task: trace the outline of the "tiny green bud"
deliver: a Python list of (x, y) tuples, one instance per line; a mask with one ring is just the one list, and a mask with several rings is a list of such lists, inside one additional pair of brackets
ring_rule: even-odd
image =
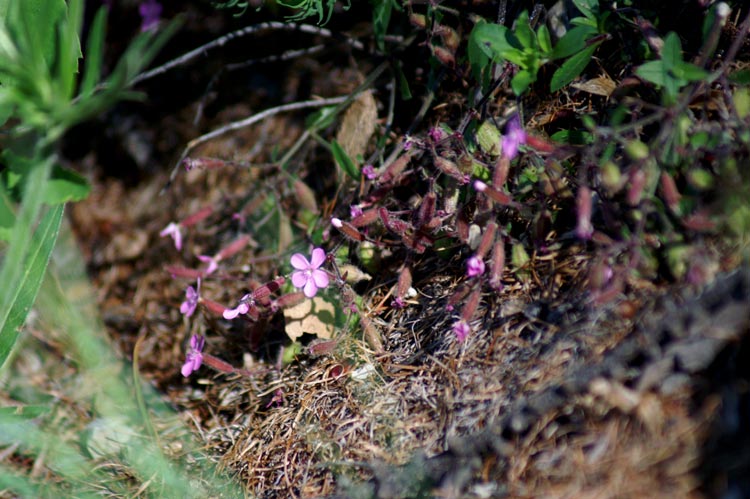
[(485, 121), (480, 126), (476, 133), (476, 138), (481, 150), (486, 154), (493, 156), (498, 156), (501, 152), (501, 143), (502, 137), (500, 131), (489, 121)]
[(633, 160), (639, 161), (644, 160), (649, 157), (650, 153), (648, 145), (643, 142), (639, 140), (635, 140), (630, 142), (625, 146), (625, 150), (629, 157)]

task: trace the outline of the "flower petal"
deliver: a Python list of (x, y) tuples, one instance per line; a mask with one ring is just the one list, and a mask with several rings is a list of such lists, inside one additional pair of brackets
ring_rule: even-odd
[(293, 267), (298, 270), (307, 270), (310, 268), (310, 264), (304, 255), (300, 254), (301, 253), (297, 253), (291, 256), (290, 262)]
[(314, 279), (308, 279), (307, 282), (304, 287), (303, 291), (306, 297), (311, 298), (315, 296), (317, 292), (318, 289), (314, 281)]
[(328, 274), (324, 271), (320, 270), (312, 270), (312, 279), (318, 288), (324, 288), (328, 286), (329, 282), (329, 278)]
[(300, 271), (296, 272), (293, 272), (291, 277), (292, 283), (296, 288), (301, 288), (305, 286), (309, 279), (308, 274), (304, 271)]
[(183, 365), (181, 369), (181, 374), (185, 377), (189, 377), (193, 370), (192, 368), (192, 364), (190, 361), (186, 361)]
[(312, 250), (311, 261), (311, 266), (314, 270), (318, 268), (325, 262), (326, 256), (325, 251), (321, 248), (316, 248)]

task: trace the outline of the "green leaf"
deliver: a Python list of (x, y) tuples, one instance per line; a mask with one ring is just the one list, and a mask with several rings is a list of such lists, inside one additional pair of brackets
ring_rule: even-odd
[(467, 46), (467, 54), (468, 58), (474, 78), (479, 82), (482, 78), (482, 72), (488, 65), (490, 61), (490, 56), (485, 52), (485, 48), (481, 46), (482, 40), (481, 36), (482, 30), (478, 29), (480, 26), (487, 25), (486, 21), (480, 20), (470, 34)]
[(509, 54), (516, 58), (521, 54), (521, 47), (518, 41), (506, 27), (495, 24), (483, 23), (477, 25), (474, 29), (476, 43), (485, 54), (492, 59), (505, 59), (515, 63), (509, 56)]
[(586, 45), (586, 41), (597, 33), (596, 29), (589, 26), (578, 26), (568, 31), (559, 41), (552, 51), (551, 58), (558, 59), (568, 57), (584, 49)]
[(84, 69), (79, 92), (80, 95), (90, 95), (101, 77), (104, 43), (106, 32), (106, 22), (108, 9), (103, 5), (98, 11), (91, 26), (86, 47), (86, 52), (84, 62)]
[(11, 238), (12, 228), (15, 222), (15, 214), (13, 211), (12, 205), (8, 196), (3, 186), (0, 184), (0, 241), (4, 241), (8, 242)]
[(598, 0), (573, 0), (573, 3), (580, 12), (587, 18), (591, 19), (595, 19), (595, 10), (598, 11)]
[(337, 164), (352, 178), (358, 182), (360, 179), (360, 171), (351, 159), (337, 141), (333, 140), (331, 143), (331, 147), (332, 153)]
[(568, 84), (580, 75), (589, 63), (598, 45), (594, 44), (571, 57), (563, 63), (553, 75), (550, 83), (552, 93), (556, 91)]
[(537, 32), (537, 38), (540, 49), (544, 57), (550, 57), (553, 49), (552, 46), (551, 37), (549, 31), (544, 23), (542, 26), (540, 26)]
[(680, 61), (672, 70), (674, 74), (677, 78), (689, 81), (698, 81), (703, 80), (708, 77), (709, 73), (707, 71), (700, 67), (688, 62)]
[(394, 6), (394, 0), (374, 0), (373, 13), (373, 31), (375, 36), (376, 44), (379, 50), (384, 51), (385, 47), (384, 40), (390, 20), (393, 6)]
[(668, 73), (663, 62), (659, 60), (657, 61), (650, 61), (643, 64), (636, 69), (636, 74), (645, 80), (661, 87), (665, 86), (668, 79), (672, 79)]
[(521, 69), (511, 80), (511, 87), (515, 94), (515, 95), (520, 96), (536, 79), (536, 72), (531, 72), (525, 69)]
[(518, 17), (515, 24), (516, 27), (514, 31), (515, 38), (517, 39), (521, 47), (537, 50), (538, 46), (536, 35), (530, 26), (528, 12), (524, 10)]
[(79, 201), (85, 199), (88, 195), (91, 189), (89, 184), (85, 177), (72, 170), (67, 169), (55, 164), (44, 195), (44, 202), (51, 205), (74, 201)]
[(678, 64), (682, 62), (682, 51), (679, 36), (673, 32), (669, 32), (665, 38), (661, 56), (665, 69), (668, 70), (675, 68)]
[(735, 84), (747, 86), (750, 85), (750, 69), (742, 69), (733, 72), (729, 74), (729, 81)]
[[(59, 205), (52, 208), (43, 216), (35, 233), (30, 250), (23, 263), (23, 268), (20, 277), (17, 282), (7, 283), (12, 288), (10, 299), (0, 311), (0, 356), (0, 367), (4, 363), (16, 341), (19, 333), (19, 329), (25, 321), (29, 311), (35, 300), (56, 241), (63, 213), (63, 205)], [(4, 267), (12, 262), (4, 260)]]

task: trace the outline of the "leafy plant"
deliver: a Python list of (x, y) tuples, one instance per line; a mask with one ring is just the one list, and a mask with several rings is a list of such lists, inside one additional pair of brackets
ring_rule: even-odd
[(694, 64), (684, 61), (682, 57), (682, 49), (679, 37), (676, 33), (670, 31), (665, 38), (660, 60), (643, 63), (636, 71), (640, 77), (654, 84), (663, 90), (663, 98), (666, 104), (674, 103), (681, 89), (690, 83), (707, 78), (708, 72)]
[(124, 54), (110, 77), (100, 84), (107, 10), (103, 6), (94, 18), (87, 45), (87, 53), (79, 83), (78, 63), (82, 55), (79, 39), (83, 16), (83, 1), (39, 0), (12, 1), (0, 1), (0, 124), (6, 124), (4, 149), (0, 158), (4, 166), (0, 179), (0, 239), (9, 243), (4, 255), (0, 276), (4, 285), (0, 297), (0, 366), (5, 362), (18, 336), (18, 332), (35, 298), (56, 238), (63, 203), (83, 199), (90, 189), (83, 177), (58, 165), (54, 149), (56, 143), (69, 127), (105, 110), (120, 99), (137, 96), (126, 89), (128, 84), (152, 59), (174, 31), (174, 24), (160, 34), (142, 33)]
[(468, 56), (475, 76), (479, 76), (490, 61), (497, 62), (507, 61), (518, 66), (519, 70), (511, 80), (511, 87), (516, 95), (524, 93), (530, 85), (536, 81), (539, 69), (551, 60), (567, 59), (554, 73), (551, 82), (551, 90), (556, 91), (571, 82), (585, 69), (597, 48), (607, 37), (605, 33), (605, 23), (609, 13), (600, 13), (597, 0), (575, 0), (575, 4), (584, 16), (574, 18), (570, 23), (576, 26), (568, 31), (553, 48), (549, 31), (543, 24), (535, 32), (531, 26), (528, 13), (523, 11), (516, 21), (514, 30), (510, 30), (504, 26), (480, 21), (472, 31), (469, 40)]
[[(287, 2), (282, 0), (277, 0), (277, 4), (297, 10), (298, 12), (286, 18), (293, 21), (303, 20), (318, 15), (318, 24), (326, 24), (330, 19), (337, 0), (325, 0), (326, 3), (324, 7), (324, 0), (300, 0), (296, 2), (292, 1)], [(350, 6), (350, 2), (347, 0), (347, 4), (344, 8), (346, 11)]]

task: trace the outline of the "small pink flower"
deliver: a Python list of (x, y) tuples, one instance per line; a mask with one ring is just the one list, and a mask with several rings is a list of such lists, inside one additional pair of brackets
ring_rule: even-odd
[(249, 300), (252, 298), (251, 294), (245, 294), (240, 300), (240, 302), (236, 308), (232, 309), (226, 309), (223, 313), (224, 319), (231, 320), (235, 318), (240, 315), (246, 314), (250, 308)]
[(293, 272), (291, 277), (292, 283), (296, 288), (303, 288), (304, 295), (310, 298), (316, 295), (318, 289), (327, 287), (329, 283), (329, 276), (325, 271), (319, 269), (326, 259), (326, 254), (322, 248), (315, 248), (312, 252), (310, 261), (303, 255), (299, 253), (292, 255), (290, 262), (297, 271)]
[(527, 136), (520, 122), (520, 117), (516, 112), (509, 120), (506, 125), (505, 132), (502, 139), (502, 154), (510, 160), (514, 159), (517, 155), (520, 144), (526, 144), (527, 140)]
[(407, 305), (406, 304), (403, 298), (399, 296), (399, 297), (394, 298), (392, 302), (392, 307), (397, 309), (401, 309), (405, 307)]
[(204, 337), (200, 335), (193, 335), (190, 341), (190, 349), (186, 355), (186, 360), (181, 369), (181, 374), (185, 377), (189, 377), (191, 373), (199, 369), (203, 362), (203, 356), (202, 352), (205, 342)]
[(214, 257), (209, 256), (205, 255), (198, 255), (198, 259), (203, 262), (208, 264), (204, 272), (205, 275), (209, 275), (218, 269), (218, 260)]
[(198, 277), (197, 284), (197, 290), (190, 285), (186, 290), (186, 300), (181, 304), (180, 311), (183, 314), (187, 317), (190, 317), (195, 311), (198, 304), (200, 300), (200, 285), (201, 281)]
[(461, 342), (465, 341), (471, 331), (471, 329), (467, 322), (463, 320), (458, 320), (460, 321), (455, 322), (453, 326), (453, 331), (458, 341)]
[(178, 251), (182, 249), (182, 242), (181, 225), (174, 222), (170, 222), (159, 234), (161, 237), (170, 236), (174, 241), (175, 246)]
[(376, 178), (377, 174), (373, 165), (369, 164), (366, 164), (362, 169), (362, 173), (368, 180), (372, 180)]
[(432, 142), (435, 143), (441, 142), (448, 135), (439, 127), (433, 127), (428, 131), (428, 135)]
[(467, 260), (467, 276), (471, 278), (482, 275), (485, 270), (485, 265), (484, 261), (480, 258), (478, 256), (474, 255)]
[[(350, 206), (350, 216), (352, 219), (357, 217), (363, 214), (363, 211), (360, 205), (356, 204)], [(332, 218), (332, 224), (336, 225), (335, 224)]]

